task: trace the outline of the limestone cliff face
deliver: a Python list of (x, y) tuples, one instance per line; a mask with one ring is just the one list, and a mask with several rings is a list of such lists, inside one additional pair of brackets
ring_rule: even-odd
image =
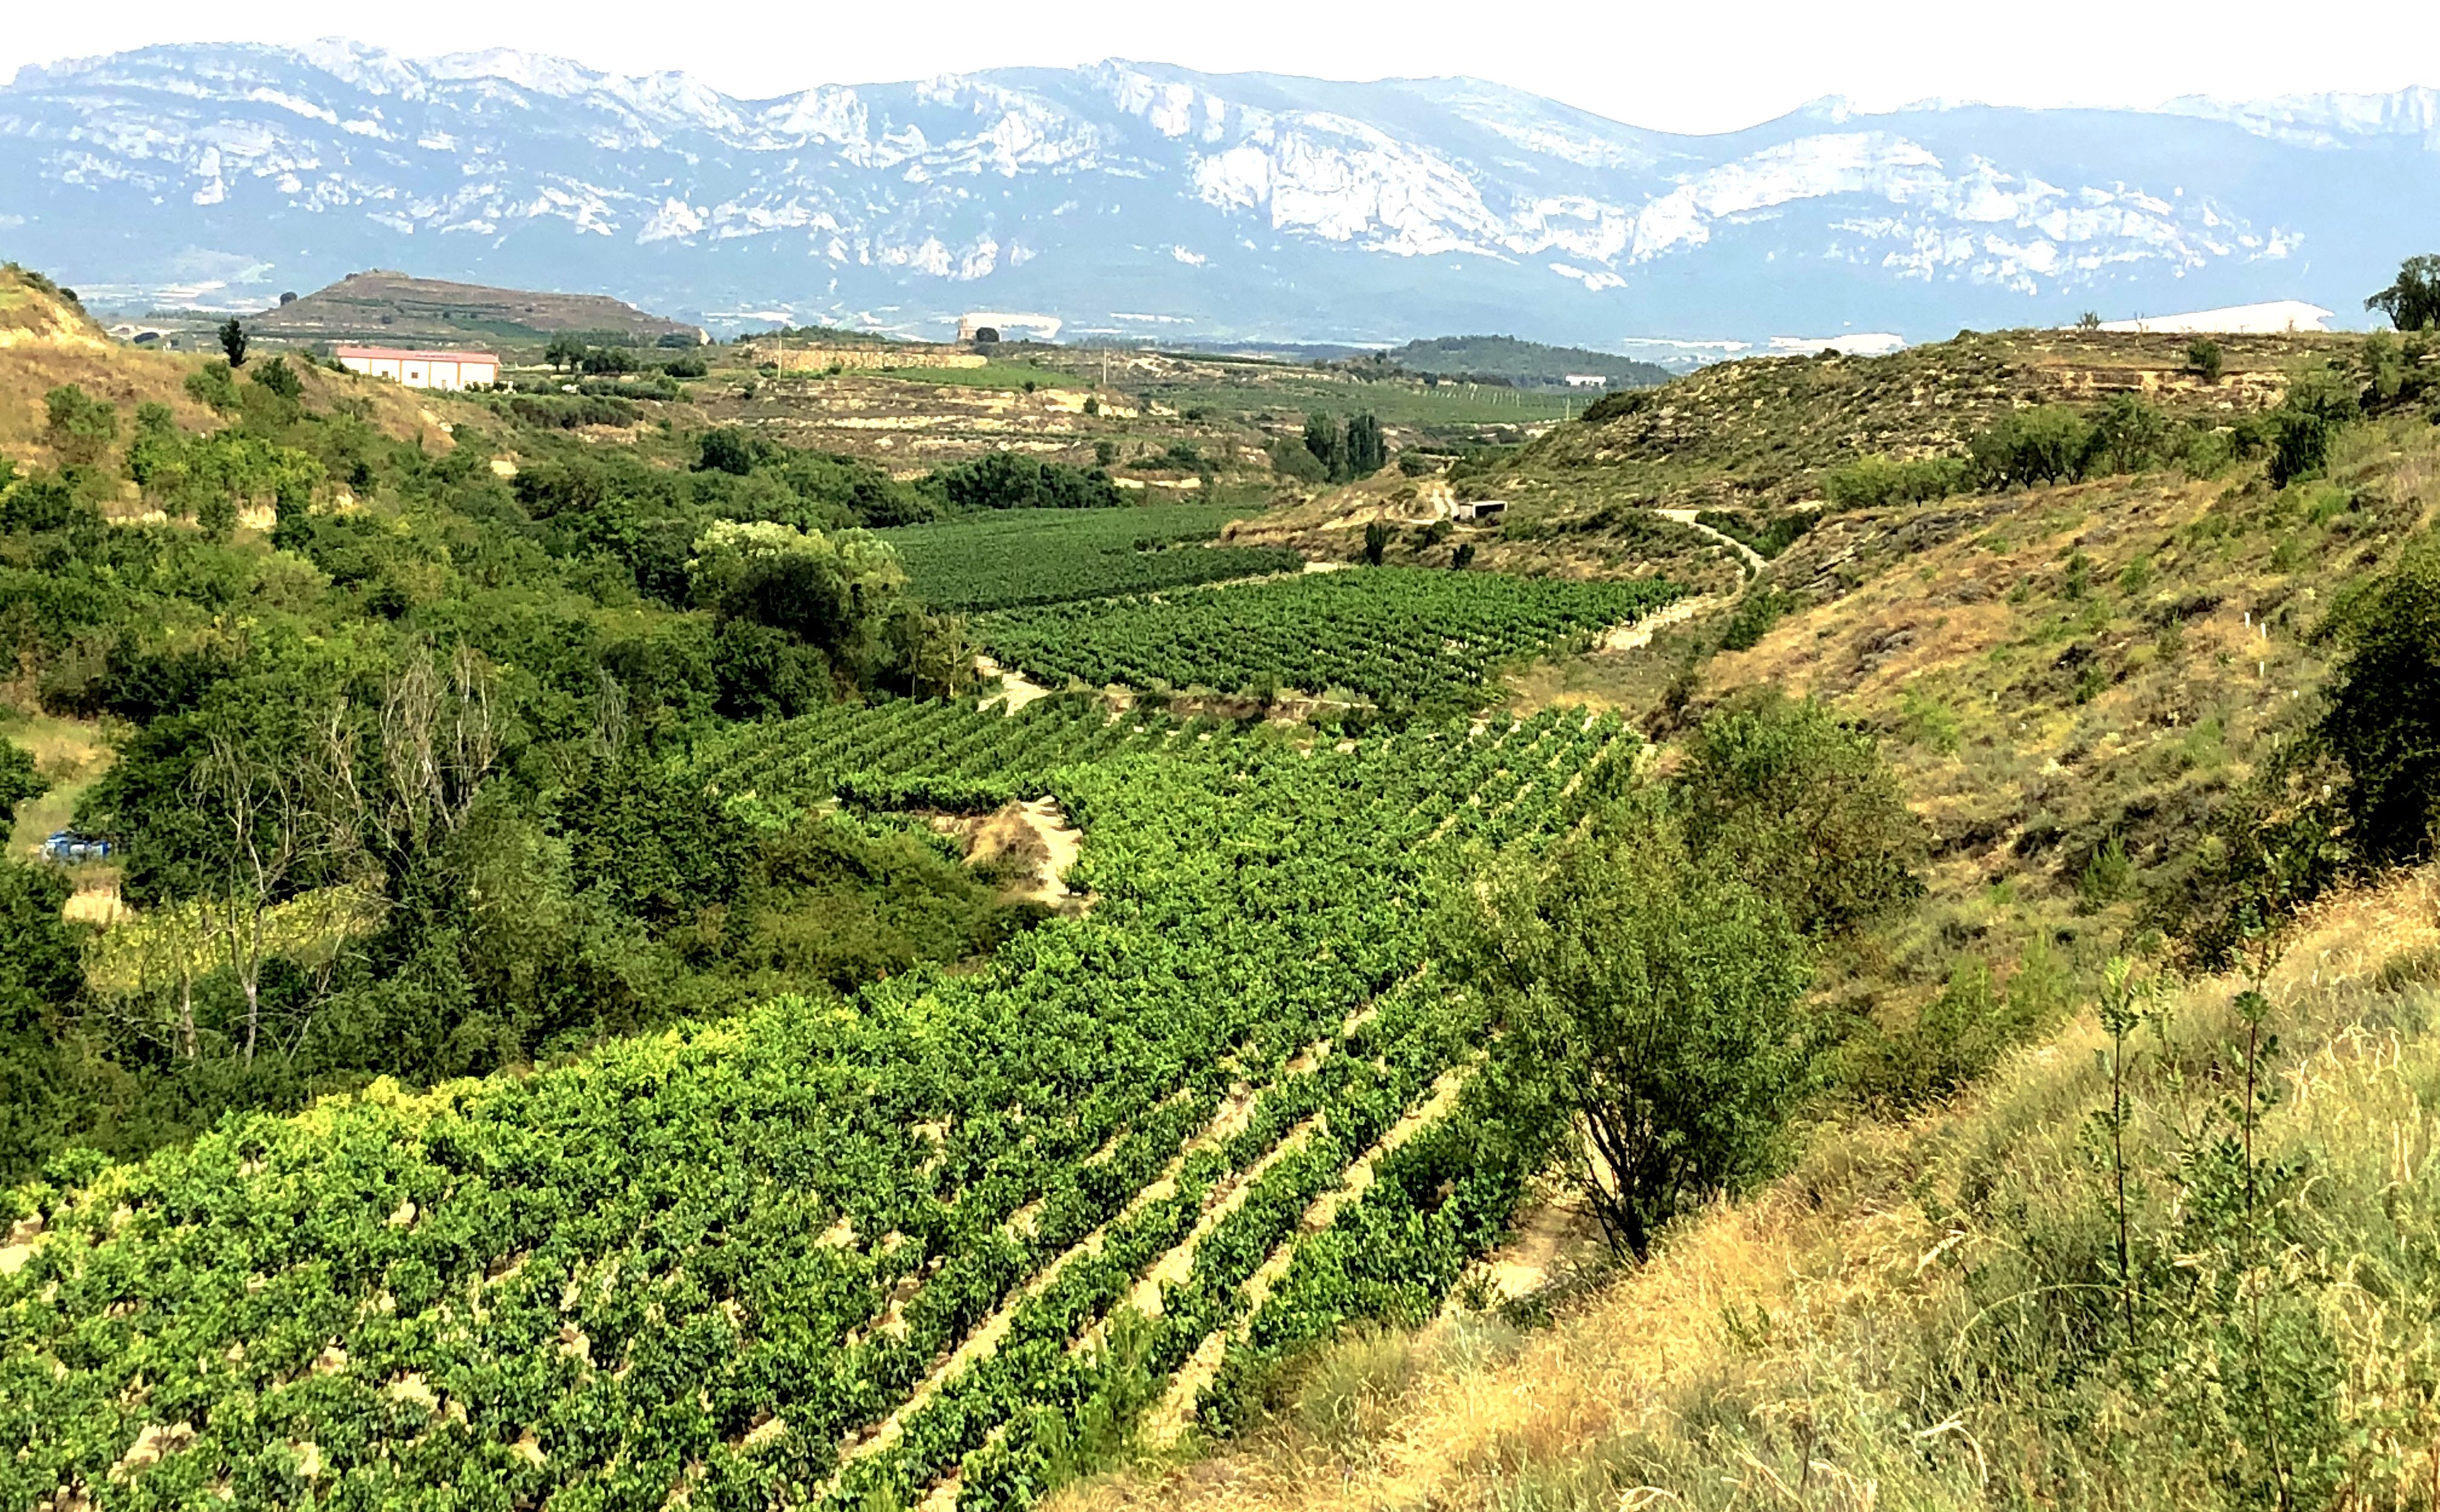
[(2401, 257), (2440, 243), (2440, 150), (2425, 95), (2240, 104), (2188, 102), (2153, 113), (1930, 107), (1863, 116), (1831, 100), (1743, 133), (1697, 138), (1644, 131), (1468, 79), (1343, 84), (1112, 62), (1077, 69), (1013, 69), (888, 86), (825, 85), (774, 100), (735, 100), (684, 76), (616, 77), (550, 58), (500, 51), (415, 62), (350, 44), (305, 47), (170, 46), (26, 71), (0, 92), (0, 233), (19, 259), (53, 268), (98, 301), (201, 303), (246, 310), (369, 265), (498, 285), (601, 290), (722, 329), (784, 316), (946, 336), (969, 309), (1041, 310), (1078, 334), (1390, 340), (1435, 330), (1489, 329), (1607, 346), (1635, 335), (1747, 342), (2033, 324), (2292, 296), (2352, 311)]

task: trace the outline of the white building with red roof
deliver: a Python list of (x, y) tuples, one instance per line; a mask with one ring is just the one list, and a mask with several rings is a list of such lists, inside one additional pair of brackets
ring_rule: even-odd
[(409, 387), (453, 390), (493, 383), (498, 381), (499, 360), (495, 353), (448, 350), (418, 350), (367, 347), (341, 346), (334, 352), (343, 366), (352, 371), (390, 379)]

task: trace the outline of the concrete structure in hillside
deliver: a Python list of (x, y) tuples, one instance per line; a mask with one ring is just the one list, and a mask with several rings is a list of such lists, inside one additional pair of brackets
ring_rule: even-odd
[(334, 352), (343, 366), (352, 371), (390, 379), (409, 387), (452, 390), (493, 383), (498, 381), (499, 360), (495, 354), (484, 352), (407, 349), (342, 346)]

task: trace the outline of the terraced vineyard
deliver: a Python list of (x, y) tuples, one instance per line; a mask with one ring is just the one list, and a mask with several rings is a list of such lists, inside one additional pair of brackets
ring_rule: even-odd
[(1501, 664), (1641, 616), (1677, 598), (1680, 591), (1666, 581), (1594, 582), (1398, 568), (1370, 568), (1170, 596), (1060, 605), (985, 615), (976, 631), (998, 660), (1048, 683), (1121, 684), (1143, 688), (1201, 686), (1230, 692), (1258, 688), (1345, 689), (1381, 704), (1451, 705), (1479, 695)]
[(1007, 510), (880, 532), (898, 550), (919, 593), (930, 603), (960, 612), (1014, 608), (1168, 589), (1300, 569), (1302, 560), (1295, 551), (1275, 547), (1208, 546), (1229, 519), (1246, 512), (1234, 507), (1178, 505), (1110, 509)]
[(1449, 1097), (1475, 1043), (1469, 1012), (1423, 969), (1428, 870), (1456, 845), (1554, 833), (1587, 768), (1626, 756), (1622, 727), (1576, 715), (1309, 745), (1238, 726), (1129, 717), (1058, 698), (1009, 718), (932, 703), (837, 711), (745, 733), (694, 770), (711, 802), (990, 805), (1008, 795), (1055, 795), (1086, 835), (1074, 878), (1096, 906), (1022, 935), (978, 971), (919, 970), (844, 1000), (780, 998), (738, 1019), (632, 1041), (536, 1075), (326, 1101), (302, 1118), (252, 1117), (134, 1166), (73, 1156), (0, 1207), (0, 1505), (88, 1496), (102, 1505), (628, 1507), (903, 1504), (935, 1490), (967, 1507), (1021, 1508), (1048, 1485), (1078, 1414), (1140, 1409), (1147, 1381), (1187, 1401), (1247, 1360), (1364, 1315), (1423, 1313), (1501, 1228), (1522, 1183)]

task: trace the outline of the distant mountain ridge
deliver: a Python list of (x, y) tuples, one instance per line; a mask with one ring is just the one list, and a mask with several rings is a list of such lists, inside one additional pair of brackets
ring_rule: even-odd
[(787, 318), (940, 336), (967, 309), (1043, 311), (1082, 337), (1392, 342), (1467, 329), (1608, 349), (1634, 336), (1738, 340), (1890, 329), (1920, 339), (1955, 330), (2301, 297), (2352, 314), (2405, 256), (2440, 245), (2440, 91), (2235, 103), (2187, 100), (2155, 112), (1929, 106), (1868, 115), (1830, 100), (1741, 133), (1697, 137), (1641, 130), (1499, 85), (1463, 79), (1349, 83), (1111, 61), (1073, 69), (1018, 68), (741, 101), (679, 73), (629, 78), (535, 54), (491, 52), (419, 61), (337, 41), (302, 47), (180, 44), (25, 70), (0, 92), (0, 253), (58, 272), (100, 303), (204, 303), (240, 309), (372, 265), (491, 285), (598, 291), (721, 329)]

